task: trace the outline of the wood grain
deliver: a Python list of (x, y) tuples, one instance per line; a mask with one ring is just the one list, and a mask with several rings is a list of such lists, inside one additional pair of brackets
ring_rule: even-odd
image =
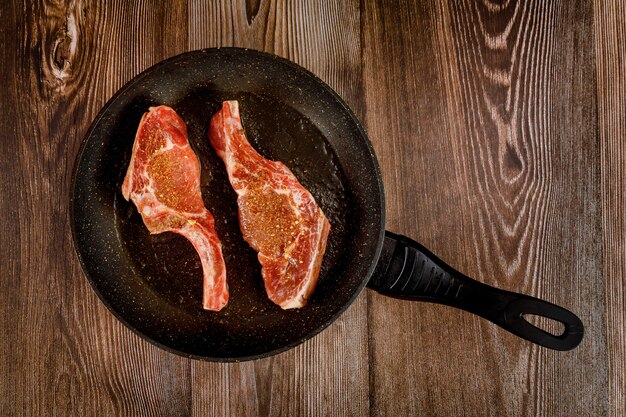
[(389, 229), (413, 236), (460, 270), (493, 285), (534, 295), (567, 307), (583, 317), (588, 330), (584, 343), (572, 353), (558, 353), (534, 347), (480, 319), (448, 308), (390, 300), (373, 294), (370, 301), (370, 340), (374, 415), (605, 415), (608, 406), (605, 362), (605, 331), (600, 313), (604, 307), (600, 236), (599, 143), (593, 139), (596, 131), (592, 33), (591, 4), (566, 3), (546, 7), (542, 2), (425, 2), (397, 1), (366, 7), (364, 43), (367, 126), (381, 161), (387, 189)]
[[(0, 105), (0, 415), (119, 416), (300, 415), (487, 416), (516, 415), (551, 416), (626, 416), (626, 245), (626, 170), (626, 8), (622, 1), (440, 1), (190, 0), (181, 2), (68, 0), (11, 1), (0, 2), (0, 79), (5, 87)], [(393, 300), (368, 291), (336, 322), (313, 340), (275, 357), (247, 363), (217, 364), (189, 360), (166, 352), (140, 339), (112, 316), (89, 288), (72, 249), (68, 215), (68, 198), (74, 159), (88, 126), (104, 103), (135, 74), (166, 58), (188, 50), (217, 46), (241, 46), (273, 52), (307, 67), (333, 87), (364, 122), (377, 153), (385, 181), (388, 229), (416, 238), (456, 268), (487, 283), (540, 297), (571, 309), (583, 319), (587, 333), (580, 347), (564, 354), (532, 346), (481, 319), (447, 307)]]
[(603, 253), (606, 302), (605, 310), (608, 353), (608, 369), (609, 405), (610, 417), (626, 416), (626, 191), (626, 11), (626, 4), (622, 1), (595, 2), (594, 10), (599, 137), (600, 135), (603, 242), (604, 249)]

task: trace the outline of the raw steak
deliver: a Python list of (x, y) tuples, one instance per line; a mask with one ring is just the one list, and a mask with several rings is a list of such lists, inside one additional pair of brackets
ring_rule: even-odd
[(139, 211), (148, 230), (153, 234), (171, 231), (186, 237), (193, 245), (199, 255), (203, 270), (203, 307), (208, 310), (220, 311), (227, 303), (229, 296), (226, 280), (226, 271), (220, 241), (214, 229), (214, 220), (211, 214), (205, 207), (201, 196), (200, 183), (200, 164), (188, 141), (186, 125), (173, 109), (166, 106), (150, 107), (141, 119), (134, 142), (131, 159), (122, 188), (124, 199), (131, 199)]
[(291, 171), (282, 163), (265, 159), (247, 141), (241, 122), (237, 101), (225, 101), (221, 110), (214, 115), (210, 123), (209, 138), (212, 146), (225, 163), (231, 185), (237, 193), (240, 225), (244, 238), (258, 254), (265, 286), (269, 298), (284, 309), (297, 308), (305, 305), (317, 282), (330, 228), (330, 224), (310, 193), (301, 185)]

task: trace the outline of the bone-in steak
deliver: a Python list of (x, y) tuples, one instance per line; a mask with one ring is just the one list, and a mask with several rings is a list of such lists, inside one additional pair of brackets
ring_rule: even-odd
[(214, 229), (214, 220), (211, 214), (205, 207), (201, 196), (200, 183), (200, 164), (188, 141), (186, 125), (173, 109), (166, 106), (151, 107), (141, 119), (134, 142), (131, 159), (122, 188), (124, 199), (131, 199), (139, 211), (148, 230), (153, 234), (170, 231), (184, 236), (192, 243), (200, 258), (203, 270), (203, 307), (208, 310), (220, 311), (227, 303), (229, 296), (226, 280), (226, 272), (220, 241)]
[(310, 193), (300, 184), (294, 175), (283, 163), (266, 159), (253, 148), (246, 138), (242, 125), (237, 101), (225, 101), (221, 110), (214, 115), (210, 125), (209, 138), (212, 146), (225, 163), (231, 185), (237, 193), (240, 225), (244, 238), (258, 254), (266, 290), (270, 299), (284, 309), (297, 308), (305, 305), (317, 282), (330, 228), (330, 224)]

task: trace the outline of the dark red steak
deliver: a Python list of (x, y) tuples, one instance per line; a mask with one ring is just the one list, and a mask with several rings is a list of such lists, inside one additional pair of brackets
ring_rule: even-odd
[(200, 184), (200, 164), (188, 141), (186, 125), (173, 109), (166, 106), (150, 107), (142, 118), (137, 131), (133, 147), (131, 160), (122, 187), (123, 198), (132, 200), (141, 215), (146, 226), (151, 233), (174, 232), (183, 236), (191, 242), (198, 253), (202, 264), (204, 278), (203, 285), (203, 307), (208, 310), (220, 311), (227, 303), (229, 296), (226, 278), (225, 264), (222, 253), (221, 243), (215, 231), (213, 215), (205, 208), (201, 195)]
[(225, 163), (230, 182), (238, 197), (239, 219), (243, 237), (258, 254), (265, 286), (269, 298), (284, 309), (304, 307), (317, 282), (330, 228), (330, 223), (311, 195), (298, 181), (294, 175), (283, 163), (266, 159), (253, 148), (246, 138), (241, 122), (237, 101), (225, 101), (221, 110), (214, 115), (210, 125), (209, 138), (212, 146)]

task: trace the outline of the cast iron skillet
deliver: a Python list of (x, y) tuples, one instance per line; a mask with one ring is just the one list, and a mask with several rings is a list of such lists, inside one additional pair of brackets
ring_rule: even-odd
[[(534, 298), (487, 286), (458, 273), (413, 240), (384, 231), (384, 191), (376, 157), (361, 124), (341, 98), (316, 76), (291, 62), (269, 54), (243, 49), (224, 48), (193, 51), (161, 62), (131, 80), (102, 109), (86, 135), (76, 163), (71, 198), (71, 219), (75, 248), (86, 275), (98, 296), (117, 318), (142, 337), (170, 351), (190, 357), (218, 361), (240, 361), (272, 355), (295, 346), (320, 332), (345, 310), (365, 286), (391, 296), (446, 304), (477, 314), (523, 338), (552, 349), (567, 350), (576, 347), (583, 337), (583, 325), (576, 315), (560, 307)], [(253, 145), (267, 158), (284, 161), (320, 204), (332, 225), (319, 283), (308, 305), (298, 310), (283, 311), (266, 298), (256, 255), (242, 239), (237, 220), (236, 197), (229, 184), (223, 164), (210, 147), (207, 137), (209, 119), (226, 99), (239, 99), (244, 127)], [(150, 236), (133, 204), (123, 200), (120, 188), (131, 154), (131, 150), (139, 120), (148, 107), (159, 104), (171, 105), (187, 123), (190, 142), (201, 161), (202, 197), (216, 220), (216, 229), (222, 240), (231, 295), (228, 306), (219, 313), (204, 311), (201, 307), (201, 265), (190, 243), (173, 233)], [(542, 315), (564, 323), (564, 334), (552, 335), (525, 321), (523, 314)]]

